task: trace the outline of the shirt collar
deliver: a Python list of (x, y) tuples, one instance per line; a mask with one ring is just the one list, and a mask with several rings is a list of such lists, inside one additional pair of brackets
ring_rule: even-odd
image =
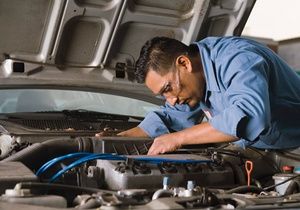
[(205, 77), (206, 83), (206, 91), (204, 99), (206, 102), (209, 95), (209, 93), (207, 92), (212, 91), (219, 92), (220, 90), (216, 77), (215, 72), (215, 66), (214, 66), (210, 56), (210, 50), (205, 45), (200, 42), (196, 43), (199, 49), (200, 55), (201, 60)]

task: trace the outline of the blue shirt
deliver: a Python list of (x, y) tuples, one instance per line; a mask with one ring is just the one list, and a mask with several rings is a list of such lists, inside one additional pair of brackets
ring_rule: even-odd
[(204, 112), (209, 119), (208, 122), (216, 129), (226, 134), (241, 138), (236, 143), (243, 147), (251, 145), (258, 148), (275, 149), (279, 149), (292, 148), (300, 146), (300, 77), (280, 58), (272, 51), (261, 44), (251, 40), (238, 37), (210, 37), (195, 43), (199, 49), (206, 80), (206, 92), (199, 104), (192, 108), (185, 104), (172, 106), (166, 102), (164, 106), (158, 111), (150, 112), (139, 125), (150, 137), (154, 138), (163, 134), (181, 130), (190, 127), (199, 123)]

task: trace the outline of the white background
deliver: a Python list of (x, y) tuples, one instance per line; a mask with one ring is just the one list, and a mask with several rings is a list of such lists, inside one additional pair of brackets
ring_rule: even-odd
[(300, 0), (257, 0), (251, 14), (243, 31), (243, 35), (274, 39), (276, 41), (284, 40), (292, 38), (300, 37)]

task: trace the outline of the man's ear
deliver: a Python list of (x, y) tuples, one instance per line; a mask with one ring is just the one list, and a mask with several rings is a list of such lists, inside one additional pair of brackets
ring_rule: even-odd
[(188, 72), (192, 72), (192, 64), (190, 59), (185, 55), (181, 55), (177, 57), (176, 60), (176, 66), (180, 68), (181, 69), (187, 70)]

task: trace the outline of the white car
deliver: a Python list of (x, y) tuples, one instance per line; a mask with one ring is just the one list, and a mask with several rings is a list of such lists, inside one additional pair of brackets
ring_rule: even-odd
[[(133, 71), (142, 45), (149, 39), (155, 36), (166, 36), (178, 39), (187, 44), (208, 36), (240, 35), (256, 0), (54, 0), (0, 0), (0, 194), (0, 209), (37, 209), (41, 210), (60, 209), (224, 209), (300, 209), (299, 182), (296, 166), (300, 164), (300, 156), (292, 152), (263, 151), (251, 147), (245, 150), (229, 145), (194, 145), (182, 148), (175, 152), (152, 157), (146, 155), (153, 139), (120, 137), (113, 135), (138, 125), (149, 111), (157, 110), (164, 100), (154, 97), (145, 86), (135, 81)], [(101, 132), (111, 133), (108, 137), (96, 138), (95, 134)]]

